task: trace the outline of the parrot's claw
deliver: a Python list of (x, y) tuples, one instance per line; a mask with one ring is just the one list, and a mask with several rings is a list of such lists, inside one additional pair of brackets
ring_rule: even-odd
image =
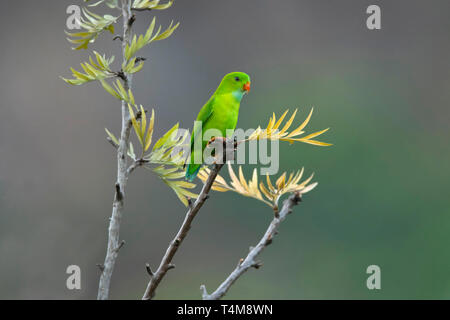
[(214, 160), (210, 163), (215, 164), (220, 164), (224, 163), (229, 160), (234, 160), (235, 156), (235, 152), (237, 149), (237, 143), (235, 139), (229, 139), (222, 137), (215, 137), (208, 142), (208, 148), (214, 149), (212, 153)]

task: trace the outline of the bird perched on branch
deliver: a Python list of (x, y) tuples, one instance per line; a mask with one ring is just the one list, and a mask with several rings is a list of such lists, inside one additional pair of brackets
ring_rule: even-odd
[(191, 140), (191, 153), (189, 162), (186, 169), (186, 179), (192, 181), (197, 175), (203, 162), (203, 151), (209, 142), (202, 137), (209, 128), (217, 130), (221, 133), (221, 137), (226, 138), (227, 130), (234, 130), (237, 125), (240, 103), (245, 93), (250, 92), (250, 77), (246, 73), (240, 72), (233, 72), (224, 76), (218, 87), (207, 103), (203, 106), (198, 115), (192, 131)]

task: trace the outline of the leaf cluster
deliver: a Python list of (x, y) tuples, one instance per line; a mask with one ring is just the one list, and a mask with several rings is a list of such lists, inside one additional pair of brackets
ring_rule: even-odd
[[(155, 113), (152, 109), (151, 116), (147, 119), (147, 113), (143, 106), (134, 107), (128, 103), (131, 124), (138, 139), (141, 149), (140, 157), (136, 157), (134, 145), (130, 142), (128, 150), (128, 156), (134, 161), (142, 161), (144, 167), (157, 174), (159, 178), (173, 190), (183, 204), (188, 205), (188, 199), (197, 197), (198, 195), (188, 190), (193, 189), (196, 185), (190, 182), (184, 181), (184, 171), (183, 166), (185, 159), (183, 152), (183, 148), (187, 142), (189, 132), (187, 131), (181, 135), (178, 122), (160, 138), (156, 142), (151, 149), (155, 120)], [(113, 143), (118, 145), (119, 141), (108, 129), (104, 129)]]
[(111, 15), (107, 15), (101, 16), (97, 14), (91, 12), (84, 7), (82, 10), (84, 17), (81, 17), (79, 22), (80, 26), (84, 29), (82, 32), (71, 33), (66, 31), (68, 41), (76, 45), (73, 49), (78, 50), (83, 49), (87, 49), (89, 43), (92, 43), (96, 40), (100, 33), (106, 30), (110, 31), (113, 35), (114, 31), (114, 25), (118, 18)]
[(95, 62), (91, 56), (89, 58), (89, 62), (84, 62), (80, 64), (84, 72), (80, 72), (71, 67), (70, 69), (72, 72), (73, 79), (61, 78), (66, 82), (73, 85), (80, 85), (89, 82), (97, 80), (101, 81), (107, 78), (110, 78), (115, 76), (114, 72), (111, 70), (110, 66), (114, 60), (114, 56), (108, 59), (104, 55), (100, 55), (98, 52), (94, 51), (96, 60)]
[[(232, 191), (248, 197), (251, 197), (261, 201), (273, 208), (277, 208), (279, 200), (284, 194), (295, 192), (306, 193), (314, 189), (317, 185), (317, 183), (308, 184), (313, 179), (313, 174), (307, 179), (300, 183), (304, 171), (303, 167), (300, 171), (290, 173), (288, 179), (285, 171), (276, 181), (273, 185), (268, 174), (266, 177), (266, 184), (262, 181), (258, 183), (258, 178), (257, 169), (255, 168), (251, 179), (247, 181), (242, 170), (242, 166), (239, 166), (239, 179), (236, 175), (230, 163), (228, 163), (228, 170), (231, 180), (228, 184), (223, 177), (218, 175), (211, 189), (222, 192)], [(199, 172), (198, 176), (204, 183), (207, 179), (211, 170), (205, 168)]]
[[(300, 183), (304, 169), (291, 173), (288, 178), (285, 171), (273, 185), (270, 177), (266, 174), (266, 185), (262, 181), (258, 183), (258, 176), (256, 168), (255, 168), (251, 179), (247, 181), (243, 174), (241, 165), (238, 170), (239, 174), (239, 179), (232, 168), (230, 163), (228, 163), (228, 170), (231, 181), (229, 185), (222, 176), (218, 175), (212, 187), (213, 190), (222, 192), (233, 191), (242, 195), (259, 200), (276, 209), (280, 198), (285, 194), (295, 192), (305, 193), (310, 191), (316, 187), (318, 183), (309, 184), (313, 176)], [(325, 133), (328, 129), (323, 130), (301, 137), (301, 135), (305, 133), (304, 130), (311, 118), (314, 109), (312, 109), (306, 119), (297, 127), (291, 131), (289, 131), (294, 121), (297, 112), (297, 108), (287, 121), (282, 125), (285, 118), (289, 111), (287, 109), (278, 120), (274, 112), (267, 126), (264, 130), (259, 126), (249, 137), (241, 142), (264, 139), (286, 141), (290, 143), (301, 142), (321, 146), (330, 146), (331, 144), (311, 139)], [(207, 179), (211, 170), (204, 168), (199, 172), (198, 176), (204, 183)]]
[(308, 116), (301, 125), (300, 125), (292, 131), (288, 131), (292, 124), (297, 112), (297, 108), (294, 112), (288, 121), (284, 125), (280, 130), (281, 125), (287, 114), (290, 110), (286, 110), (278, 120), (277, 120), (274, 112), (273, 115), (270, 119), (267, 126), (264, 130), (259, 126), (249, 137), (246, 141), (267, 139), (270, 140), (275, 140), (286, 141), (290, 143), (298, 142), (302, 142), (314, 145), (321, 146), (331, 146), (332, 144), (314, 140), (311, 139), (324, 133), (329, 130), (329, 128), (313, 133), (303, 137), (299, 137), (306, 132), (302, 131), (306, 127), (310, 120), (313, 112), (313, 107)]
[(132, 37), (131, 43), (126, 45), (125, 53), (125, 57), (127, 61), (131, 59), (136, 53), (144, 47), (148, 45), (152, 42), (162, 40), (168, 38), (175, 30), (179, 25), (179, 23), (173, 25), (173, 20), (165, 31), (161, 32), (162, 27), (160, 25), (155, 33), (154, 33), (156, 22), (155, 18), (153, 18), (145, 34), (137, 36), (136, 34)]

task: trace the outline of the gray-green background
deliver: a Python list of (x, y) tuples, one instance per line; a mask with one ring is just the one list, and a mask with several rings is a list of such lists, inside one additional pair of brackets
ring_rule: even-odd
[[(450, 251), (449, 180), (450, 176), (449, 123), (450, 80), (449, 1), (244, 1), (178, 0), (170, 10), (155, 13), (163, 27), (172, 19), (182, 23), (171, 38), (145, 48), (141, 54), (148, 58), (144, 70), (135, 77), (134, 92), (138, 102), (156, 110), (156, 137), (178, 121), (183, 128), (190, 127), (196, 114), (225, 73), (239, 69), (252, 76), (252, 90), (242, 103), (238, 127), (251, 128), (265, 124), (272, 112), (280, 114), (286, 109), (300, 108), (298, 123), (316, 106), (309, 131), (332, 127), (321, 139), (333, 143), (334, 147), (322, 148), (304, 144), (282, 145), (281, 169), (291, 171), (305, 165), (306, 173), (315, 172), (319, 187), (311, 192), (283, 225), (278, 236), (262, 257), (264, 268), (248, 272), (233, 287), (226, 298), (323, 299), (373, 299), (450, 298)], [(10, 1), (0, 12), (0, 281), (0, 298), (95, 299), (99, 273), (95, 263), (103, 263), (116, 167), (114, 151), (105, 139), (104, 126), (117, 133), (120, 125), (120, 105), (96, 83), (72, 88), (57, 77), (70, 75), (69, 66), (77, 67), (91, 52), (72, 51), (64, 33), (67, 6), (78, 1)], [(157, 298), (200, 298), (199, 284), (215, 288), (263, 233), (272, 216), (270, 209), (257, 201), (230, 193), (214, 193), (198, 216), (189, 235), (175, 259), (176, 268), (167, 275), (157, 293)], [(118, 259), (111, 288), (111, 298), (140, 299), (148, 280), (144, 265), (147, 261), (155, 268), (186, 212), (171, 190), (147, 170), (139, 170), (129, 180), (121, 237), (127, 242)], [(378, 3), (382, 10), (382, 31), (370, 31), (365, 27), (366, 7)], [(65, 270), (70, 263), (82, 267), (82, 291), (67, 291)], [(382, 269), (382, 290), (374, 292), (366, 289), (366, 268), (375, 263)], [(90, 48), (119, 56), (118, 43), (107, 33)], [(139, 13), (135, 29), (143, 33), (154, 13)]]

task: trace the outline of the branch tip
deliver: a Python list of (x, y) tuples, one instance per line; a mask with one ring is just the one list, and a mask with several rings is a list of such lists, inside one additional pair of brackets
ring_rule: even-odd
[(119, 147), (110, 137), (108, 137), (106, 138), (109, 143), (116, 149)]
[(209, 296), (207, 291), (205, 285), (201, 285), (200, 288), (202, 295), (203, 300), (207, 300)]
[(153, 277), (154, 274), (153, 271), (152, 271), (150, 266), (149, 263), (146, 263), (146, 269), (147, 273), (151, 276), (149, 277)]
[(167, 270), (170, 270), (175, 268), (175, 265), (174, 264), (170, 264), (167, 266)]

